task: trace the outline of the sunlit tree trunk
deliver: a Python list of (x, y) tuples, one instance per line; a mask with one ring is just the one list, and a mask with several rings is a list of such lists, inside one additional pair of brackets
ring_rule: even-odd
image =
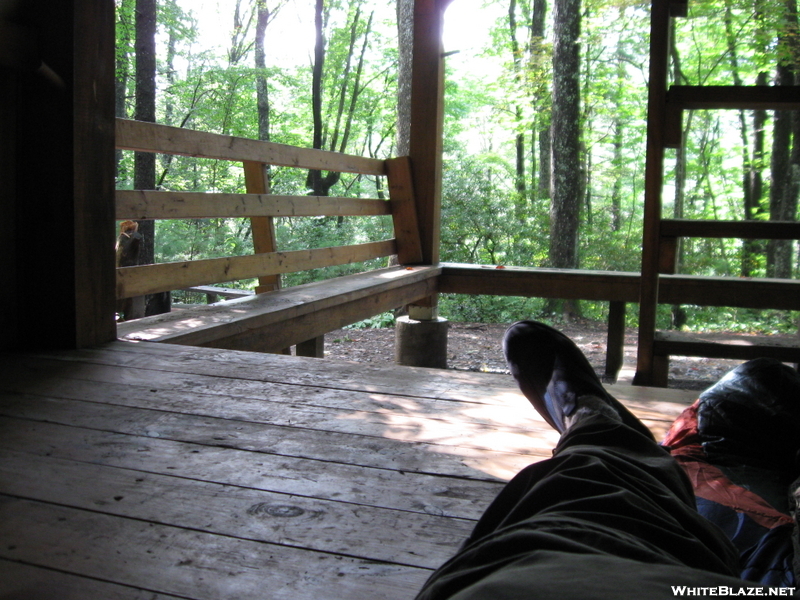
[[(515, 216), (520, 222), (524, 221), (527, 214), (526, 158), (525, 143), (525, 134), (523, 128), (523, 111), (521, 105), (514, 106), (515, 118), (514, 122), (515, 130), (515, 187), (516, 191), (515, 206)], [(509, 32), (515, 83), (520, 89), (524, 84), (525, 76), (523, 62), (523, 52), (517, 38), (517, 0), (510, 0), (508, 14)]]
[[(535, 188), (536, 197), (541, 200), (546, 200), (550, 198), (551, 165), (550, 120), (545, 110), (547, 89), (541, 84), (536, 86), (536, 95), (534, 99), (534, 115), (533, 138), (538, 138), (538, 172), (531, 168), (532, 175), (537, 177)], [(533, 0), (533, 9), (531, 17), (530, 35), (531, 61), (534, 74), (538, 81), (545, 59), (544, 42), (547, 5), (546, 0)], [(532, 138), (531, 148), (534, 153), (536, 146)]]
[[(766, 120), (766, 111), (762, 110), (753, 111), (752, 120), (753, 124), (752, 147), (748, 127), (746, 110), (739, 112), (740, 134), (742, 142), (742, 171), (743, 215), (745, 220), (753, 220), (757, 218), (763, 193), (762, 176), (764, 153), (764, 127)], [(733, 10), (731, 0), (726, 0), (724, 18), (728, 51), (734, 85), (740, 86), (744, 83), (741, 76), (737, 51), (737, 36), (734, 27)], [(741, 274), (745, 278), (751, 276), (756, 265), (759, 248), (758, 242), (753, 240), (744, 240), (742, 249)], [(758, 73), (756, 85), (767, 85), (767, 73)], [(761, 21), (757, 6), (755, 19)]]
[[(579, 268), (578, 248), (580, 212), (584, 196), (582, 166), (580, 158), (580, 47), (579, 42), (581, 19), (580, 0), (556, 0), (554, 7), (553, 92), (552, 125), (552, 192), (550, 218), (550, 244), (549, 257), (551, 266), (558, 268)], [(576, 306), (564, 307), (565, 314), (578, 313)]]
[[(770, 219), (776, 220), (793, 221), (797, 219), (798, 196), (800, 169), (800, 133), (796, 114), (788, 111), (775, 111), (774, 115), (771, 163), (770, 210)], [(769, 277), (788, 278), (792, 276), (792, 242), (785, 240), (773, 240), (768, 243), (767, 258), (767, 273)], [(798, 30), (796, 0), (785, 0), (785, 16), (786, 28), (779, 37), (779, 45), (784, 51), (783, 55), (796, 55), (798, 43), (796, 37)], [(791, 59), (785, 58), (777, 67), (776, 85), (793, 85), (797, 79), (797, 66)]]
[(267, 26), (270, 20), (270, 11), (265, 0), (257, 0), (256, 7), (257, 13), (255, 43), (256, 89), (256, 95), (258, 126), (258, 135), (260, 140), (270, 141), (270, 111), (269, 90), (266, 72), (265, 41)]
[(411, 74), (414, 27), (414, 0), (397, 0), (398, 54), (399, 65), (398, 70), (398, 107), (396, 140), (398, 156), (405, 156), (409, 155), (411, 116)]
[[(313, 148), (342, 152), (346, 150), (356, 107), (359, 96), (362, 90), (360, 80), (371, 33), (372, 15), (368, 18), (363, 35), (362, 45), (355, 70), (353, 72), (353, 60), (356, 55), (356, 48), (360, 35), (359, 29), (362, 24), (360, 7), (356, 6), (349, 22), (349, 39), (344, 62), (336, 81), (338, 85), (334, 88), (330, 107), (327, 112), (334, 122), (326, 124), (323, 113), (325, 66), (327, 51), (327, 44), (325, 36), (326, 21), (324, 0), (317, 0), (315, 7), (315, 45), (312, 77)], [(332, 172), (325, 174), (315, 169), (308, 172), (307, 183), (311, 195), (327, 196), (331, 188), (340, 180), (340, 173)]]

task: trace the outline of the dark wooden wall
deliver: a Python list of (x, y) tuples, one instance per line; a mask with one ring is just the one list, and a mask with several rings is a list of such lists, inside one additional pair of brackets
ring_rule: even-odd
[(114, 319), (114, 119), (114, 9), (113, 0), (6, 0), (0, 4), (0, 35), (10, 41), (0, 52), (0, 225), (0, 267), (2, 288), (0, 306), (1, 349), (72, 348), (97, 344), (117, 337)]

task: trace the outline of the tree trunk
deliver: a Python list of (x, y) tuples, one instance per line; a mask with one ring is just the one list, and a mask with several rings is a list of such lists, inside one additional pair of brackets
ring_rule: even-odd
[[(753, 111), (753, 131), (752, 148), (750, 144), (746, 112), (742, 110), (739, 112), (740, 134), (742, 142), (742, 170), (743, 214), (744, 220), (754, 220), (757, 216), (763, 194), (762, 174), (761, 172), (764, 155), (764, 127), (766, 120), (766, 110)], [(734, 30), (731, 0), (726, 0), (724, 18), (728, 50), (731, 64), (732, 77), (735, 85), (744, 85), (740, 74), (737, 53), (737, 35)], [(740, 276), (751, 277), (756, 264), (759, 245), (756, 240), (743, 240)], [(756, 85), (767, 85), (767, 74), (762, 72), (757, 77)], [(757, 6), (755, 18), (759, 22), (763, 21)]]
[[(372, 16), (367, 20), (361, 52), (354, 76), (352, 72), (352, 63), (359, 35), (358, 31), (361, 20), (360, 8), (356, 8), (349, 25), (350, 29), (349, 43), (345, 56), (345, 62), (337, 79), (340, 83), (334, 95), (335, 108), (334, 113), (334, 123), (326, 128), (323, 118), (323, 108), (325, 65), (327, 50), (325, 36), (325, 11), (324, 0), (317, 0), (315, 11), (315, 23), (316, 37), (312, 78), (313, 148), (340, 152), (345, 152), (348, 144), (351, 127), (358, 99), (361, 92), (360, 81), (371, 30)], [(319, 170), (310, 170), (306, 179), (311, 195), (328, 196), (331, 188), (340, 180), (341, 174), (337, 172), (329, 172), (325, 175)], [(329, 142), (326, 138), (326, 132), (330, 134)]]
[[(324, 32), (324, 0), (316, 0), (315, 7), (315, 36), (314, 63), (312, 69), (312, 116), (313, 124), (312, 147), (316, 149), (322, 149), (324, 144), (322, 109), (323, 99), (323, 87), (324, 69), (326, 54), (326, 44)], [(320, 170), (310, 170), (307, 179), (307, 185), (310, 190), (310, 195), (319, 196), (327, 196), (331, 187), (338, 181), (339, 173), (330, 173), (325, 177)]]
[[(673, 218), (682, 219), (684, 215), (686, 195), (687, 161), (686, 143), (690, 135), (694, 112), (688, 109), (685, 113), (685, 119), (683, 129), (681, 133), (681, 143), (676, 150), (675, 165), (675, 188), (673, 214)], [(670, 43), (673, 72), (673, 80), (677, 83), (686, 83), (686, 79), (682, 71), (682, 63), (675, 39), (675, 32), (673, 28), (670, 34), (672, 39)], [(671, 326), (676, 329), (680, 329), (687, 323), (687, 313), (680, 304), (671, 305)], [(684, 260), (685, 248), (684, 239), (678, 237), (676, 241), (674, 273), (680, 273)]]
[[(613, 119), (613, 156), (614, 180), (611, 197), (611, 230), (615, 232), (620, 230), (621, 226), (622, 202), (624, 167), (623, 155), (625, 132), (625, 124), (622, 117), (621, 105), (623, 101), (623, 92), (627, 76), (625, 65), (625, 53), (622, 35), (617, 42), (615, 57), (616, 61), (616, 71), (615, 94), (617, 107)], [(619, 15), (621, 21), (624, 15), (624, 8), (619, 8)]]
[(269, 92), (266, 72), (265, 41), (266, 30), (270, 19), (270, 13), (265, 0), (257, 0), (257, 13), (255, 47), (256, 87), (258, 127), (259, 140), (270, 141), (270, 109)]
[(397, 87), (398, 91), (397, 140), (397, 156), (405, 156), (409, 155), (411, 120), (411, 89), (413, 37), (414, 33), (413, 27), (414, 23), (414, 0), (397, 0), (397, 18), (399, 62)]
[[(763, 184), (763, 169), (765, 154), (765, 130), (767, 119), (767, 110), (756, 110), (752, 112), (753, 135), (751, 157), (750, 163), (745, 167), (745, 178), (744, 182), (745, 194), (744, 216), (745, 220), (754, 220), (758, 218), (761, 212), (761, 203), (764, 195)], [(763, 250), (760, 242), (756, 240), (744, 240), (742, 250), (741, 277), (753, 277), (758, 261), (758, 256)], [(763, 72), (758, 75), (756, 85), (762, 86), (767, 85), (767, 74)]]
[[(135, 43), (136, 65), (135, 76), (136, 82), (134, 119), (142, 121), (155, 122), (156, 104), (156, 46), (155, 42), (156, 28), (156, 0), (136, 0), (136, 16), (135, 23), (136, 39)], [(156, 166), (156, 156), (152, 153), (138, 152), (134, 158), (134, 189), (150, 190), (155, 188)], [(152, 220), (139, 221), (138, 232), (142, 235), (141, 248), (139, 252), (139, 264), (152, 264), (154, 260), (154, 248), (155, 226)], [(139, 301), (147, 304), (134, 309), (134, 317), (152, 314), (149, 308), (151, 302), (149, 296), (146, 301)], [(154, 304), (165, 304), (163, 298), (158, 298)]]
[[(545, 85), (537, 86), (534, 108), (535, 118), (532, 137), (538, 139), (538, 174), (532, 171), (532, 176), (539, 175), (535, 188), (536, 197), (541, 200), (546, 200), (550, 198), (551, 177), (551, 156), (549, 115), (546, 114), (545, 108), (547, 91)], [(533, 71), (538, 74), (541, 70), (545, 59), (544, 42), (547, 5), (546, 0), (533, 0), (533, 11), (531, 16), (530, 35), (531, 59)], [(533, 153), (537, 151), (532, 138), (531, 151)]]
[[(553, 90), (552, 126), (552, 187), (550, 221), (550, 265), (557, 268), (579, 268), (578, 250), (580, 213), (584, 192), (582, 187), (584, 179), (580, 157), (580, 48), (579, 41), (581, 21), (580, 0), (556, 0), (554, 7)], [(564, 307), (565, 314), (578, 313), (576, 306)]]
[[(522, 124), (523, 116), (522, 107), (516, 105), (514, 126), (516, 131), (515, 136), (516, 159), (515, 164), (515, 186), (516, 190), (515, 207), (515, 215), (518, 221), (523, 222), (527, 215), (526, 169), (525, 136), (522, 130)], [(517, 21), (516, 12), (517, 4), (516, 0), (510, 0), (509, 4), (508, 15), (510, 42), (514, 72), (514, 77), (516, 85), (522, 88), (524, 80), (524, 72), (521, 49), (517, 37)]]
[[(774, 111), (772, 154), (771, 158), (770, 219), (774, 220), (795, 221), (797, 212), (800, 168), (800, 127), (796, 114), (788, 111)], [(788, 278), (792, 276), (792, 252), (793, 242), (786, 240), (773, 240), (768, 243), (767, 258), (767, 275), (771, 277)], [(785, 0), (785, 18), (786, 28), (779, 36), (779, 44), (785, 56), (797, 56), (798, 44), (796, 37), (798, 32), (797, 7), (795, 0)], [(778, 66), (775, 85), (791, 85), (797, 82), (797, 64), (786, 57)]]
[(580, 47), (578, 41), (580, 33), (580, 0), (556, 0), (554, 7), (553, 94), (552, 125), (552, 186), (550, 256), (551, 266), (559, 268), (577, 268), (579, 263), (578, 256), (578, 238), (580, 209), (583, 198), (583, 179), (580, 155), (580, 92), (579, 88), (580, 60)]
[[(127, 50), (131, 41), (131, 35), (134, 25), (127, 20), (133, 12), (130, 7), (133, 0), (122, 0), (117, 7), (118, 21), (123, 24), (119, 28), (122, 32), (122, 44), (125, 48), (125, 52), (118, 51), (116, 56), (115, 97), (115, 118), (128, 118), (126, 103), (129, 72), (129, 54)], [(121, 149), (115, 149), (115, 161), (117, 176), (120, 177), (119, 170), (123, 155)]]

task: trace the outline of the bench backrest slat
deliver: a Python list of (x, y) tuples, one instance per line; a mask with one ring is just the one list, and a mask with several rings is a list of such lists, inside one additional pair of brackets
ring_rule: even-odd
[(218, 134), (125, 119), (116, 119), (116, 145), (119, 149), (199, 157), (240, 162), (250, 161), (279, 166), (373, 175), (385, 175), (385, 168), (383, 160), (286, 145), (226, 135)]
[(265, 194), (247, 194), (129, 190), (117, 190), (116, 195), (116, 215), (118, 219), (146, 220), (152, 219), (226, 218), (261, 216), (283, 217), (324, 216), (368, 216), (387, 215), (392, 213), (391, 204), (385, 200), (310, 196), (284, 196)]
[[(116, 119), (116, 144), (119, 149), (181, 155), (242, 162), (248, 194), (134, 190), (117, 190), (116, 195), (116, 216), (118, 220), (233, 218), (251, 218), (255, 251), (253, 255), (117, 268), (117, 295), (120, 299), (195, 286), (255, 278), (259, 279), (258, 293), (279, 288), (279, 274), (354, 263), (397, 254), (399, 264), (416, 264), (422, 261), (422, 255), (409, 159), (405, 157), (381, 160), (179, 128), (123, 119)], [(275, 246), (273, 217), (304, 217), (377, 216), (392, 215), (395, 233), (394, 239), (337, 247), (281, 252)], [(390, 200), (334, 197), (271, 195), (265, 172), (266, 165), (313, 169), (387, 177)]]
[(395, 239), (356, 245), (283, 252), (266, 253), (243, 256), (155, 264), (117, 269), (117, 298), (125, 298), (226, 281), (254, 278), (259, 276), (288, 273), (364, 261), (396, 254)]

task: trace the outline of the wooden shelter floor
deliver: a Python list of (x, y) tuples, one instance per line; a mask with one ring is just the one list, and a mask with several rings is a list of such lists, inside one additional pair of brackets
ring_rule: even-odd
[[(413, 597), (432, 570), (452, 555), (504, 482), (525, 465), (548, 457), (558, 437), (520, 395), (510, 376), (402, 367), (371, 367), (354, 363), (161, 344), (118, 341), (96, 349), (1, 356), (0, 379), (0, 598), (69, 600), (74, 598), (133, 599), (396, 599)], [(677, 390), (608, 386), (660, 436), (696, 393)]]

